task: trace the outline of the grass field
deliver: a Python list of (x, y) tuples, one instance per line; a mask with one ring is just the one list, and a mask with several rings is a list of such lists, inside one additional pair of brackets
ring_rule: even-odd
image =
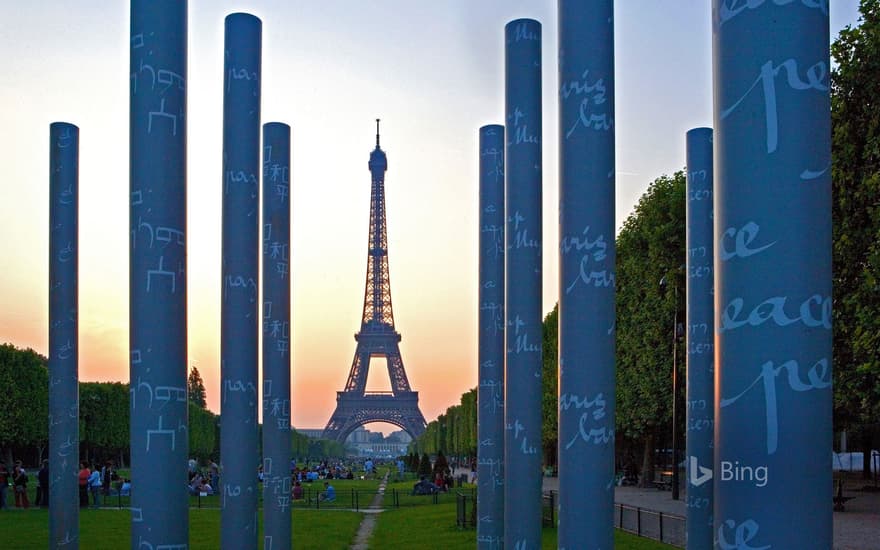
[[(474, 529), (458, 529), (455, 524), (455, 492), (438, 494), (436, 505), (432, 496), (410, 496), (414, 479), (405, 481), (388, 483), (383, 503), (384, 512), (378, 515), (376, 527), (369, 544), (370, 549), (455, 550), (474, 549), (476, 533)], [(310, 550), (344, 550), (349, 548), (364, 514), (346, 510), (353, 500), (353, 490), (357, 491), (359, 508), (365, 508), (378, 486), (377, 480), (333, 480), (338, 502), (329, 505), (322, 502), (320, 511), (303, 502), (295, 505), (293, 511), (294, 548)], [(80, 509), (80, 548), (115, 550), (130, 547), (130, 513), (125, 509)], [(0, 550), (22, 550), (48, 547), (48, 511), (44, 509), (18, 510), (0, 511)], [(220, 548), (220, 513), (218, 497), (202, 497), (202, 510), (192, 507), (189, 512), (190, 548), (207, 550)], [(661, 550), (675, 548), (652, 540), (617, 531), (615, 535), (615, 548), (626, 550)], [(542, 549), (556, 549), (557, 534), (554, 528), (543, 528)], [(324, 487), (322, 481), (311, 486), (313, 495)], [(393, 495), (396, 490), (399, 508), (393, 507)], [(110, 497), (109, 505), (116, 506), (117, 497)], [(466, 485), (461, 490), (468, 493), (473, 486)], [(262, 536), (262, 519), (261, 515), (258, 538)]]
[[(462, 530), (455, 526), (455, 503), (430, 506), (414, 506), (388, 510), (378, 516), (376, 528), (370, 542), (370, 548), (379, 550), (397, 548), (420, 549), (467, 550), (475, 548), (475, 529)], [(630, 550), (670, 550), (676, 547), (615, 530), (615, 549)], [(553, 549), (557, 548), (557, 531), (553, 528), (544, 528), (542, 535), (542, 549)]]
[[(295, 547), (299, 549), (320, 550), (347, 550), (356, 533), (362, 517), (361, 513), (345, 511), (322, 511), (298, 509), (293, 511), (293, 524)], [(80, 514), (80, 547), (92, 550), (113, 550), (130, 547), (130, 514), (127, 510), (83, 509)], [(25, 510), (0, 511), (0, 549), (11, 550), (44, 549), (48, 547), (48, 510)], [(190, 548), (194, 550), (217, 550), (220, 546), (220, 511), (215, 509), (191, 509), (189, 514), (190, 526)], [(262, 537), (262, 520), (258, 536)]]

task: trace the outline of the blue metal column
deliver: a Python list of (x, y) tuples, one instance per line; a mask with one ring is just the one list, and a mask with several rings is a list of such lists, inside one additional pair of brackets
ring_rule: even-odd
[(534, 20), (520, 19), (508, 23), (505, 28), (505, 102), (506, 132), (505, 165), (506, 266), (505, 401), (505, 443), (504, 466), (505, 504), (504, 547), (512, 549), (539, 548), (541, 543), (541, 453), (542, 299), (541, 251), (542, 247), (542, 164), (541, 43), (541, 24)]
[(832, 440), (830, 102), (829, 14), (827, 2), (734, 2), (713, 0), (713, 26), (715, 161), (715, 258), (717, 390), (715, 416), (715, 538), (718, 549), (832, 548)]
[(615, 451), (615, 145), (614, 116), (614, 28), (612, 0), (590, 2), (559, 0), (559, 99), (560, 203), (559, 396), (559, 548), (613, 548)]
[(504, 127), (499, 124), (480, 127), (479, 138), (479, 278), (478, 406), (477, 507), (477, 546), (482, 550), (500, 550), (503, 546), (504, 522), (504, 477), (503, 470), (504, 448), (504, 268)]
[(50, 124), (49, 223), (49, 454), (49, 548), (79, 548), (78, 470), (79, 446), (78, 395), (78, 173), (79, 129), (73, 124), (58, 122)]
[(687, 175), (686, 232), (687, 246), (686, 264), (687, 274), (687, 357), (686, 455), (687, 489), (687, 548), (695, 550), (711, 548), (713, 539), (713, 487), (712, 474), (714, 423), (714, 367), (713, 222), (713, 171), (712, 130), (708, 128), (695, 128), (686, 133)]
[(268, 550), (290, 549), (291, 545), (291, 474), (290, 469), (291, 451), (290, 430), (291, 399), (290, 384), (291, 380), (290, 243), (290, 126), (275, 122), (263, 125), (263, 255), (262, 259), (263, 293), (262, 327), (263, 387), (262, 401), (263, 421), (262, 439), (263, 445), (263, 494), (264, 548)]
[(188, 434), (187, 381), (186, 166), (187, 2), (171, 0), (133, 0), (131, 4), (130, 111), (130, 408), (132, 496), (131, 548), (184, 547), (189, 543), (187, 482)]
[(261, 31), (261, 20), (249, 14), (235, 13), (225, 18), (223, 154), (221, 361), (221, 488), (222, 492), (221, 541), (222, 548), (241, 549), (256, 548), (258, 523), (257, 468), (259, 464), (257, 423), (258, 306), (259, 219)]

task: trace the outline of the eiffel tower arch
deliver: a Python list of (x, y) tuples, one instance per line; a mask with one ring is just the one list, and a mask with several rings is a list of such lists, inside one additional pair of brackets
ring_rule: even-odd
[[(345, 389), (337, 393), (337, 406), (324, 430), (323, 437), (343, 442), (351, 432), (360, 426), (373, 422), (385, 422), (398, 426), (415, 439), (425, 431), (426, 423), (418, 404), (418, 392), (411, 389), (404, 367), (399, 348), (401, 336), (395, 329), (390, 288), (385, 206), (384, 174), (387, 169), (387, 159), (379, 144), (379, 120), (377, 119), (376, 147), (371, 153), (368, 167), (372, 176), (368, 254), (365, 293), (361, 327), (355, 338), (357, 345)], [(386, 358), (391, 392), (366, 392), (366, 382), (372, 358)]]

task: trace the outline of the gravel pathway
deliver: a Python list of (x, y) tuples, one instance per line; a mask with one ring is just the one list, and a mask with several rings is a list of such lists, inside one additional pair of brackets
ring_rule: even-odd
[(377, 514), (382, 512), (381, 504), (385, 491), (388, 480), (389, 474), (387, 472), (379, 486), (377, 493), (367, 509), (363, 510), (364, 516), (354, 540), (349, 550), (368, 550), (368, 541), (375, 527), (376, 519)]

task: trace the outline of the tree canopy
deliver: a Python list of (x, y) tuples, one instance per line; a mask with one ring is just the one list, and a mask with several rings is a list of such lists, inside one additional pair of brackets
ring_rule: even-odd
[[(618, 433), (634, 439), (643, 439), (671, 423), (673, 321), (676, 310), (682, 311), (685, 298), (685, 281), (680, 267), (685, 263), (685, 174), (680, 171), (671, 176), (661, 176), (652, 183), (624, 224), (617, 238), (617, 354), (617, 396), (616, 429)], [(670, 283), (662, 287), (660, 283), (664, 278)], [(684, 322), (681, 313), (678, 321)]]
[(193, 366), (188, 377), (188, 393), (189, 401), (203, 409), (207, 408), (206, 401), (206, 390), (201, 376), (196, 366)]
[(835, 422), (838, 428), (849, 429), (876, 422), (880, 415), (880, 268), (880, 100), (880, 0), (861, 0), (861, 25), (843, 30), (830, 49), (838, 66), (833, 70), (831, 95), (832, 111), (833, 262), (834, 292), (833, 313)]
[(9, 344), (2, 344), (0, 348), (0, 385), (3, 389), (0, 394), (0, 447), (8, 457), (13, 447), (43, 446), (48, 438), (48, 379), (47, 358), (30, 349), (20, 350)]

